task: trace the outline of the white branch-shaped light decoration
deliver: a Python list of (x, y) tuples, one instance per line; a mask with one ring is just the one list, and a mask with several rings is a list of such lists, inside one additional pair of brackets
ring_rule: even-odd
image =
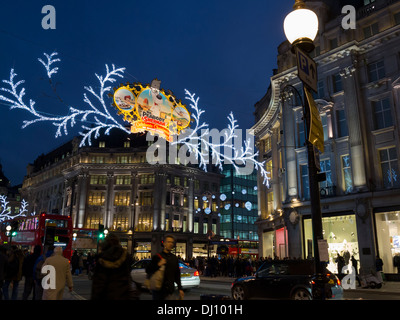
[(38, 61), (41, 62), (46, 69), (49, 80), (53, 74), (57, 73), (58, 69), (58, 67), (55, 67), (51, 69), (51, 65), (54, 63), (62, 61), (58, 58), (52, 59), (58, 54), (57, 52), (53, 52), (50, 56), (46, 53), (43, 54), (47, 57), (47, 62), (45, 62), (40, 58), (38, 58)]
[[(235, 131), (238, 127), (237, 122), (231, 112), (227, 118), (229, 122), (228, 127), (224, 132), (225, 138), (223, 143), (213, 143), (208, 140), (210, 132), (207, 124), (200, 121), (200, 115), (205, 112), (198, 107), (199, 97), (195, 98), (195, 94), (191, 93), (185, 89), (186, 97), (190, 102), (190, 106), (195, 111), (191, 115), (194, 119), (195, 126), (188, 135), (178, 139), (171, 144), (176, 144), (185, 145), (189, 151), (194, 153), (199, 162), (199, 166), (205, 171), (207, 171), (208, 158), (211, 150), (211, 155), (214, 164), (222, 170), (224, 163), (232, 164), (238, 174), (242, 167), (238, 163), (243, 164), (252, 163), (255, 169), (259, 170), (260, 174), (263, 178), (263, 183), (269, 188), (269, 173), (265, 169), (265, 162), (260, 162), (257, 160), (258, 152), (254, 152), (249, 139), (244, 141), (244, 148), (236, 149), (234, 143), (234, 139), (237, 138)], [(230, 150), (228, 152), (220, 152), (221, 148)]]
[[(69, 107), (69, 114), (65, 116), (49, 116), (35, 109), (35, 102), (31, 98), (28, 103), (24, 102), (25, 88), (20, 87), (26, 80), (15, 81), (17, 74), (11, 68), (9, 80), (3, 80), (3, 83), (7, 84), (9, 88), (0, 87), (0, 91), (6, 92), (10, 97), (0, 95), (0, 100), (10, 104), (10, 109), (21, 109), (27, 111), (34, 116), (33, 120), (23, 121), (23, 129), (30, 125), (39, 122), (50, 122), (57, 128), (55, 138), (62, 136), (62, 132), (68, 136), (68, 123), (72, 129), (78, 120), (84, 122), (89, 122), (88, 117), (92, 116), (95, 122), (91, 121), (94, 126), (90, 128), (84, 125), (80, 126), (86, 131), (80, 133), (83, 137), (80, 146), (84, 146), (87, 141), (91, 146), (91, 136), (98, 138), (101, 130), (104, 129), (107, 136), (112, 128), (117, 128), (129, 133), (129, 131), (122, 125), (109, 113), (104, 100), (104, 95), (112, 89), (107, 84), (115, 82), (117, 77), (123, 78), (124, 68), (116, 68), (112, 64), (111, 70), (107, 64), (105, 77), (95, 74), (100, 83), (100, 90), (97, 94), (92, 87), (84, 87), (85, 90), (92, 94), (102, 107), (97, 108), (88, 95), (84, 92), (84, 102), (88, 104), (91, 108), (83, 110), (72, 107)], [(53, 58), (58, 54), (54, 52), (50, 55), (44, 54), (47, 58), (47, 63), (39, 59), (46, 69), (49, 78), (58, 71), (57, 67), (50, 68), (52, 64), (62, 60)]]
[(12, 215), (11, 211), (11, 207), (8, 206), (9, 202), (7, 200), (7, 196), (3, 195), (0, 195), (0, 222), (2, 222), (6, 220), (11, 220), (17, 217), (23, 217), (27, 216), (23, 212), (27, 212), (28, 202), (27, 202), (23, 199), (21, 203), (21, 206), (18, 214)]

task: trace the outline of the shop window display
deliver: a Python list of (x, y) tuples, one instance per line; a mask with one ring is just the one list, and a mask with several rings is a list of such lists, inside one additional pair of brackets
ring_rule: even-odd
[(390, 211), (392, 212), (377, 213), (375, 219), (376, 217), (376, 228), (377, 234), (379, 255), (383, 262), (383, 273), (400, 273), (400, 215), (400, 211)]
[[(351, 267), (353, 266), (352, 257), (358, 262), (357, 268), (359, 268), (359, 251), (357, 237), (357, 230), (356, 226), (355, 215), (346, 215), (342, 216), (326, 217), (322, 219), (323, 225), (323, 234), (328, 243), (329, 261), (327, 267), (332, 273), (338, 273), (338, 264), (342, 267), (346, 266)], [(311, 219), (305, 219), (304, 222), (305, 250), (306, 258), (312, 257), (312, 226)], [(341, 263), (338, 262), (339, 256), (343, 258)]]

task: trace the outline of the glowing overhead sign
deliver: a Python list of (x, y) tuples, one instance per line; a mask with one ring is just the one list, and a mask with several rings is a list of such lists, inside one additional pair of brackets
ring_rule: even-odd
[(156, 79), (149, 85), (144, 86), (140, 83), (129, 84), (122, 86), (115, 90), (114, 95), (114, 105), (124, 117), (125, 120), (131, 123), (131, 132), (135, 133), (140, 132), (148, 131), (153, 134), (157, 133), (168, 141), (172, 141), (172, 136), (178, 134), (184, 129), (188, 127), (190, 123), (190, 115), (184, 105), (173, 96), (172, 91), (167, 93), (160, 88), (160, 81)]

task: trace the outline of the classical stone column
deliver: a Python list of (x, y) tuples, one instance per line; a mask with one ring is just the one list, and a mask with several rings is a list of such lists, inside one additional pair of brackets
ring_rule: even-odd
[[(138, 173), (136, 172), (132, 172), (131, 175), (131, 183), (132, 185), (130, 197), (132, 199), (130, 200), (131, 206), (129, 224), (129, 229), (136, 228), (137, 226), (138, 208), (139, 210), (138, 205), (134, 204), (136, 203), (136, 195), (138, 198)], [(139, 202), (139, 197), (138, 200)]]
[[(77, 200), (77, 207), (74, 225), (78, 228), (83, 228), (86, 210), (87, 190), (88, 189), (87, 184), (88, 176), (89, 176), (87, 172), (83, 172), (78, 175), (78, 177)], [(70, 204), (73, 205), (73, 203)]]
[(366, 174), (366, 169), (363, 144), (361, 122), (363, 118), (360, 113), (359, 106), (361, 102), (359, 97), (358, 90), (361, 87), (358, 82), (356, 74), (356, 68), (351, 66), (343, 69), (340, 73), (343, 80), (344, 96), (346, 117), (348, 125), (351, 160), (351, 167), (353, 175), (353, 185), (355, 189), (361, 190), (366, 188), (366, 183), (367, 179)]
[(280, 164), (278, 145), (280, 130), (275, 128), (276, 129), (272, 129), (271, 141), (272, 151), (272, 175), (273, 179), (271, 181), (271, 185), (273, 192), (274, 196), (273, 205), (273, 209), (276, 210), (281, 209), (281, 192), (279, 174), (279, 162)]
[(296, 134), (295, 125), (296, 127), (295, 113), (289, 102), (282, 105), (282, 117), (283, 119), (282, 124), (284, 133), (283, 138), (284, 148), (284, 152), (283, 156), (285, 157), (286, 169), (287, 189), (288, 197), (284, 197), (288, 200), (298, 197), (297, 174), (297, 165), (295, 148), (296, 144), (296, 139), (295, 141)]
[(104, 221), (105, 228), (109, 228), (111, 227), (113, 223), (114, 209), (114, 175), (112, 172), (108, 172), (110, 173), (107, 173), (107, 188), (106, 192), (105, 209), (104, 217), (103, 221)]
[(166, 174), (160, 170), (155, 172), (155, 178), (154, 189), (153, 196), (154, 194), (153, 203), (153, 230), (165, 230), (165, 221), (166, 199)]
[(195, 177), (192, 176), (188, 177), (189, 186), (188, 197), (188, 222), (187, 220), (188, 226), (188, 232), (192, 233), (193, 232), (193, 228), (194, 204), (194, 178)]

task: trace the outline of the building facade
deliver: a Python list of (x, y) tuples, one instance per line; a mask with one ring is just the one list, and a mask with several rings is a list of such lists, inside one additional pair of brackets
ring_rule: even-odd
[(105, 228), (119, 236), (123, 245), (138, 258), (144, 258), (162, 250), (161, 244), (166, 233), (172, 233), (177, 237), (176, 254), (184, 258), (207, 255), (207, 236), (212, 229), (217, 238), (219, 233), (219, 217), (215, 207), (219, 204), (219, 191), (221, 174), (214, 172), (205, 172), (195, 167), (173, 164), (148, 164), (146, 154), (149, 144), (145, 135), (128, 135), (116, 132), (108, 136), (101, 137), (90, 147), (79, 147), (80, 140), (76, 138), (57, 149), (36, 159), (35, 163), (29, 166), (27, 175), (24, 180), (22, 191), (31, 206), (31, 211), (71, 215), (79, 243), (75, 248), (96, 248), (95, 232), (99, 224), (104, 224)]
[[(338, 254), (343, 256), (347, 264), (351, 265), (350, 259), (353, 255), (364, 270), (374, 269), (376, 255), (383, 259), (385, 273), (398, 273), (393, 259), (400, 254), (399, 232), (400, 228), (399, 132), (400, 118), (399, 112), (400, 94), (400, 1), (375, 0), (356, 4), (356, 29), (343, 29), (340, 1), (307, 1), (306, 3), (319, 17), (320, 30), (315, 41), (316, 48), (311, 54), (318, 67), (318, 92), (313, 95), (319, 109), (324, 132), (324, 153), (319, 154), (320, 170), (326, 173), (326, 181), (320, 182), (320, 190), (324, 237), (329, 243), (329, 269), (337, 273), (336, 259)], [(307, 151), (304, 144), (307, 135), (303, 117), (302, 101), (303, 97), (302, 85), (298, 77), (295, 56), (291, 53), (289, 42), (283, 42), (278, 49), (278, 68), (272, 78), (268, 92), (256, 105), (256, 123), (253, 128), (260, 151), (260, 155), (271, 169), (272, 187), (266, 190), (259, 181), (259, 234), (263, 255), (272, 244), (268, 233), (283, 229), (287, 256), (307, 258), (313, 255), (310, 198), (308, 182)], [(291, 90), (292, 94), (282, 94), (289, 85), (298, 90)]]

